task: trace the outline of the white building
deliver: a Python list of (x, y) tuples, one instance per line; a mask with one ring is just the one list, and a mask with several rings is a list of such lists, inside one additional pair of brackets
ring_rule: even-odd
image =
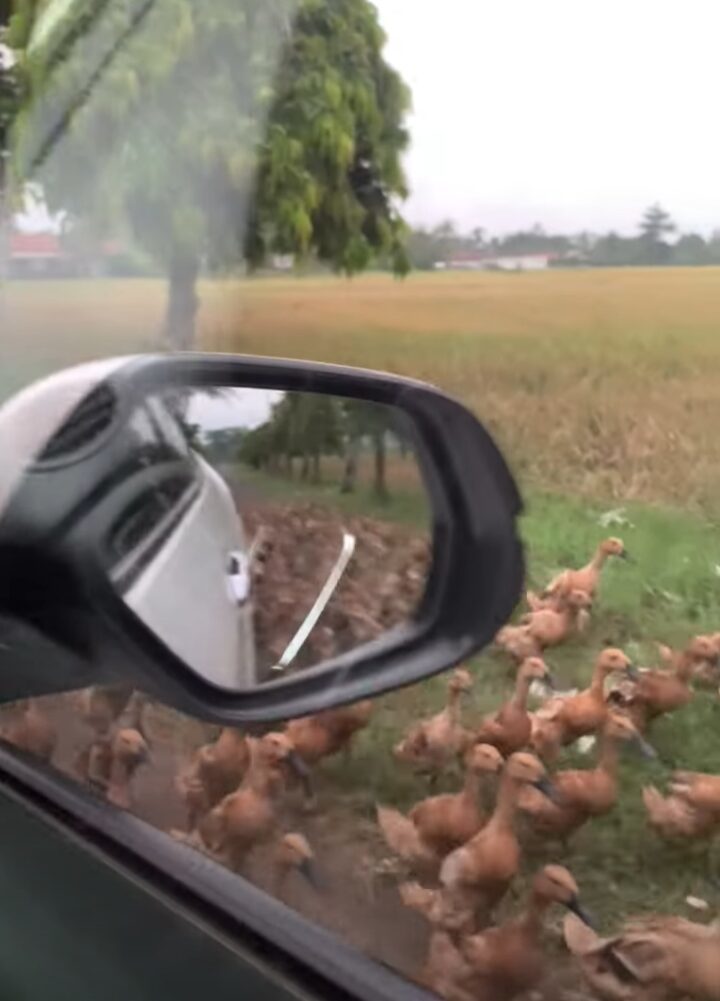
[(549, 253), (539, 253), (537, 254), (527, 254), (511, 256), (502, 256), (487, 258), (485, 262), (485, 268), (496, 269), (506, 271), (531, 271), (547, 269), (556, 255)]
[(508, 255), (494, 255), (476, 251), (462, 251), (452, 255), (448, 260), (436, 263), (435, 268), (439, 270), (469, 270), (534, 271), (547, 269), (553, 261), (557, 259), (559, 255), (549, 252), (543, 253)]

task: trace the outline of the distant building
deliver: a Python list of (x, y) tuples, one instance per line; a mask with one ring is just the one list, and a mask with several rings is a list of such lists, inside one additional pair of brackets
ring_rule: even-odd
[(9, 249), (9, 272), (11, 277), (21, 278), (26, 277), (37, 277), (60, 276), (67, 274), (71, 261), (64, 252), (58, 235), (50, 232), (35, 233), (14, 231), (10, 234)]
[(495, 255), (487, 252), (470, 250), (454, 252), (447, 260), (435, 263), (435, 268), (439, 270), (467, 270), (471, 271), (490, 270), (513, 271), (534, 271), (547, 269), (554, 262), (560, 259), (560, 254), (547, 252), (543, 253), (504, 255)]
[(85, 278), (98, 278), (110, 275), (131, 276), (142, 272), (132, 260), (128, 251), (120, 241), (107, 241), (83, 248), (69, 246), (60, 235), (52, 231), (30, 232), (15, 230), (10, 233), (8, 271), (9, 277), (15, 279), (32, 279), (80, 277)]

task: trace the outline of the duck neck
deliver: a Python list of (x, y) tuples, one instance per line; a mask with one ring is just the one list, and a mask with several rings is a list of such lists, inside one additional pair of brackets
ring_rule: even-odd
[(509, 775), (505, 774), (501, 780), (495, 809), (486, 828), (491, 826), (494, 830), (511, 828), (515, 813), (517, 797), (518, 782)]
[(265, 761), (263, 761), (259, 750), (259, 744), (256, 740), (252, 740), (250, 747), (250, 759), (247, 771), (244, 780), (244, 784), (261, 793), (267, 792), (270, 786), (270, 769)]
[(604, 699), (604, 690), (605, 672), (602, 667), (596, 666), (593, 672), (589, 689), (592, 694), (600, 699)]
[(453, 723), (459, 722), (460, 712), (460, 702), (462, 695), (461, 689), (451, 688), (448, 695), (447, 708), (448, 715)]
[(123, 758), (113, 755), (110, 771), (109, 780), (109, 785), (113, 787), (122, 789), (126, 788), (131, 777), (131, 766)]
[(595, 552), (588, 566), (591, 570), (599, 571), (601, 570), (607, 558), (607, 554), (600, 545)]
[(481, 778), (480, 774), (468, 768), (465, 773), (462, 793), (463, 797), (472, 803), (476, 803), (479, 800), (481, 791)]
[(542, 929), (544, 917), (549, 905), (547, 898), (533, 890), (526, 907), (519, 920), (520, 925), (527, 931), (538, 936)]
[(510, 701), (513, 706), (526, 711), (531, 679), (520, 670), (517, 677), (514, 692)]
[(689, 682), (692, 676), (694, 666), (694, 662), (692, 656), (687, 651), (683, 651), (677, 660), (674, 673), (679, 680), (685, 683)]

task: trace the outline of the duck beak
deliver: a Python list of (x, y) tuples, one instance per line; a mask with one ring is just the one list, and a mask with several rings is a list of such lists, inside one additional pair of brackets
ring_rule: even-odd
[(573, 896), (570, 901), (566, 904), (567, 908), (572, 912), (585, 924), (590, 928), (594, 930), (595, 928), (595, 924), (592, 918), (582, 905), (577, 896)]
[(658, 756), (657, 752), (653, 746), (639, 734), (632, 740), (633, 747), (645, 758), (649, 760), (655, 760)]
[(558, 686), (556, 680), (550, 671), (547, 671), (543, 679), (545, 685), (552, 691), (557, 691)]
[(631, 664), (628, 664), (625, 670), (625, 672), (630, 680), (636, 682), (640, 679), (640, 674), (635, 666)]
[(306, 781), (310, 778), (310, 770), (308, 766), (302, 758), (296, 751), (293, 750), (288, 753), (286, 760), (293, 771), (301, 780)]
[(613, 973), (623, 985), (632, 985), (636, 986), (640, 984), (640, 977), (636, 968), (624, 957), (609, 944), (602, 953)]
[(626, 549), (619, 554), (620, 558), (629, 563), (632, 564), (636, 563), (636, 560), (630, 555)]
[(314, 859), (310, 858), (304, 858), (297, 869), (307, 881), (316, 891), (320, 892), (322, 888), (322, 883), (320, 879)]
[(547, 777), (545, 775), (531, 784), (540, 791), (555, 804), (560, 804), (562, 801), (562, 797), (559, 791)]
[(311, 770), (307, 764), (297, 752), (293, 750), (288, 755), (286, 760), (291, 769), (300, 781), (306, 797), (309, 799), (313, 797), (313, 788), (311, 780)]

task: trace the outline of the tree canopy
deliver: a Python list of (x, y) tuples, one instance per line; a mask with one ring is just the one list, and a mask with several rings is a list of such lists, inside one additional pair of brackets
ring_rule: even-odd
[(640, 232), (649, 242), (656, 243), (661, 241), (664, 236), (676, 231), (676, 226), (670, 216), (658, 203), (654, 203), (644, 213), (640, 223)]
[(387, 445), (390, 438), (400, 447), (406, 447), (396, 425), (392, 408), (359, 400), (343, 399), (327, 395), (295, 392), (286, 394), (274, 406), (268, 420), (244, 436), (237, 456), (240, 460), (256, 468), (293, 475), (293, 460), (300, 460), (300, 479), (320, 482), (322, 457), (341, 456), (344, 462), (339, 488), (345, 493), (355, 491), (359, 457), (364, 445), (373, 452), (373, 491), (380, 500), (388, 497), (386, 470)]
[[(707, 238), (697, 233), (678, 233), (678, 228), (669, 213), (656, 203), (645, 210), (638, 223), (636, 235), (625, 235), (612, 231), (604, 233), (551, 233), (538, 224), (529, 229), (494, 236), (478, 226), (462, 232), (449, 220), (430, 228), (418, 228), (411, 231), (407, 243), (411, 266), (420, 269), (433, 269), (438, 263), (451, 262), (455, 256), (498, 257), (548, 253), (554, 266), (587, 266), (612, 267), (666, 265), (696, 266), (720, 263), (720, 229)], [(667, 239), (673, 234), (679, 234), (674, 241)]]
[(20, 90), (11, 49), (8, 44), (8, 29), (11, 12), (9, 0), (0, 0), (0, 198), (4, 189), (5, 164), (8, 152), (8, 132), (16, 113)]
[(243, 259), (256, 266), (270, 254), (313, 255), (348, 274), (365, 268), (376, 255), (390, 256), (397, 272), (406, 269), (403, 225), (396, 202), (407, 193), (400, 157), (407, 144), (408, 88), (383, 58), (384, 35), (370, 0), (103, 0), (71, 0), (51, 19), (58, 0), (16, 0), (14, 43), (24, 49), (23, 65), (29, 99), (17, 122), (15, 163), (19, 184), (31, 178), (41, 181), (49, 204), (109, 231), (123, 222), (164, 267), (170, 280), (166, 333), (174, 346), (190, 347), (196, 303), (195, 284), (202, 263), (214, 268), (234, 267)]

